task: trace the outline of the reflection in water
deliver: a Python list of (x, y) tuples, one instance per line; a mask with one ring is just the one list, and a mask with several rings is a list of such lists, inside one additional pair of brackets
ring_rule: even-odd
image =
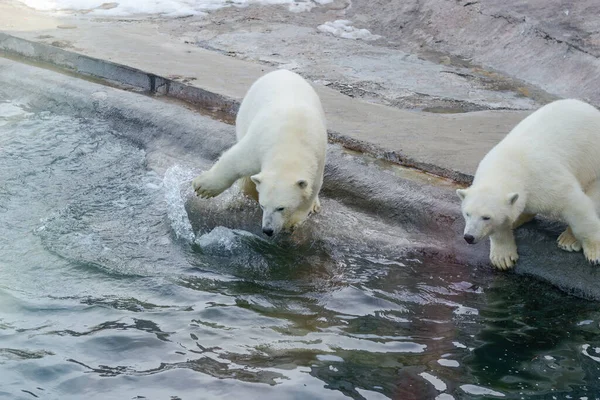
[(165, 165), (158, 152), (151, 156), (100, 121), (59, 116), (30, 110), (6, 101), (0, 109), (0, 235), (11, 239), (0, 242), (0, 397), (13, 398), (99, 398), (212, 398), (317, 399), (328, 398), (380, 399), (523, 398), (582, 397), (600, 394), (599, 314), (594, 304), (575, 299), (522, 277), (482, 273), (467, 266), (441, 261), (433, 254), (442, 244), (332, 199), (324, 199), (324, 210), (291, 235), (268, 241), (260, 234), (260, 209), (233, 189), (210, 201), (195, 200), (188, 182), (198, 171), (184, 163), (161, 172), (153, 163)]

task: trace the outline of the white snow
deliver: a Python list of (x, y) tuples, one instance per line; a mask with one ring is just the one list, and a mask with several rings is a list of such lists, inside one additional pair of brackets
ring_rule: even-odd
[(289, 6), (289, 10), (293, 12), (306, 12), (311, 10), (319, 5), (329, 4), (333, 2), (333, 0), (316, 0), (312, 1), (301, 1), (293, 2), (295, 1), (290, 2)]
[(315, 2), (308, 0), (189, 0), (153, 0), (149, 1), (139, 0), (118, 0), (114, 1), (106, 0), (18, 0), (29, 7), (44, 11), (72, 11), (88, 13), (93, 16), (116, 16), (123, 17), (139, 15), (160, 15), (170, 17), (178, 17), (198, 15), (204, 15), (206, 11), (232, 6), (247, 6), (252, 4), (263, 5), (289, 5), (289, 10), (299, 12), (308, 11), (318, 4), (327, 4), (334, 0), (319, 0)]
[(381, 36), (372, 34), (369, 30), (365, 29), (359, 29), (352, 26), (352, 22), (348, 20), (336, 20), (334, 21), (329, 21), (324, 24), (317, 27), (319, 31), (324, 33), (328, 33), (341, 38), (357, 40), (357, 39), (364, 40), (376, 40), (382, 37)]

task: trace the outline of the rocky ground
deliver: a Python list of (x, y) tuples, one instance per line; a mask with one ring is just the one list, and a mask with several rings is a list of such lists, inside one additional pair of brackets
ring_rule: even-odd
[[(220, 52), (238, 58), (295, 70), (310, 79), (324, 84), (350, 96), (395, 107), (435, 112), (460, 112), (487, 109), (531, 109), (559, 97), (578, 97), (599, 105), (600, 97), (596, 82), (600, 76), (600, 17), (600, 2), (582, 1), (565, 6), (556, 1), (517, 2), (465, 1), (336, 0), (328, 4), (318, 5), (306, 12), (290, 12), (287, 6), (226, 8), (212, 12), (209, 16), (156, 21), (159, 29), (193, 45)], [(339, 38), (321, 26), (339, 20), (350, 20), (345, 29), (348, 37), (357, 31), (351, 29), (368, 29), (371, 34), (362, 39)]]
[[(600, 71), (600, 2), (589, 0), (566, 2), (555, 0), (507, 1), (479, 0), (335, 0), (297, 1), (296, 5), (228, 7), (212, 11), (203, 16), (168, 18), (154, 15), (105, 18), (79, 11), (71, 14), (113, 24), (117, 30), (120, 24), (145, 24), (190, 46), (197, 46), (241, 59), (272, 66), (291, 69), (314, 81), (321, 83), (349, 96), (394, 107), (431, 112), (464, 112), (488, 109), (533, 109), (558, 97), (578, 97), (600, 106), (600, 92), (597, 85)], [(7, 0), (13, 4), (21, 4), (14, 0)]]

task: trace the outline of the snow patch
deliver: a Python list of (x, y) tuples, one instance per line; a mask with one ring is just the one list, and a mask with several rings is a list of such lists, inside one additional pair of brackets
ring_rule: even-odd
[(127, 0), (108, 1), (104, 0), (18, 0), (28, 6), (36, 10), (57, 12), (62, 11), (71, 11), (80, 12), (94, 16), (116, 16), (121, 17), (147, 15), (159, 15), (169, 17), (178, 17), (202, 15), (209, 11), (231, 6), (243, 7), (250, 5), (289, 5), (290, 11), (298, 12), (309, 11), (316, 6), (330, 3), (334, 0), (317, 0), (313, 1), (307, 0), (300, 1), (294, 0), (155, 0), (151, 1)]
[(318, 31), (324, 33), (328, 33), (341, 38), (356, 40), (364, 40), (368, 41), (380, 39), (382, 36), (372, 34), (368, 29), (359, 29), (352, 26), (352, 22), (348, 20), (336, 20), (334, 21), (329, 21), (324, 24), (317, 27)]

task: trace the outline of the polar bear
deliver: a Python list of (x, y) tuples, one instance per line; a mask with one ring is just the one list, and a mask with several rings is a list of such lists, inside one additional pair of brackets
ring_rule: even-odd
[(503, 270), (513, 267), (518, 258), (517, 249), (512, 230), (531, 219), (538, 213), (549, 217), (563, 220), (569, 227), (558, 237), (558, 247), (568, 251), (583, 250), (586, 259), (593, 264), (600, 264), (600, 221), (598, 213), (600, 202), (600, 111), (590, 105), (578, 100), (568, 99), (556, 101), (544, 106), (523, 120), (483, 158), (477, 169), (473, 183), (469, 188), (456, 190), (462, 201), (461, 207), (465, 222), (464, 238), (470, 245), (490, 236), (490, 260), (496, 268)]
[(258, 79), (251, 87), (243, 100), (236, 118), (236, 129), (237, 143), (223, 154), (213, 167), (193, 180), (192, 185), (197, 195), (206, 198), (217, 196), (241, 178), (242, 192), (258, 201), (263, 211), (262, 230), (269, 237), (283, 230), (291, 230), (305, 220), (311, 212), (319, 212), (321, 207), (318, 195), (322, 185), (327, 145), (327, 133), (324, 113), (319, 97), (310, 84), (297, 74), (287, 70), (278, 70), (269, 73)]

